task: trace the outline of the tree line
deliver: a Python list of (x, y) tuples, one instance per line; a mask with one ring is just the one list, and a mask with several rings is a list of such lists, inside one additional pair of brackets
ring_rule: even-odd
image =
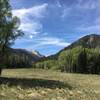
[(32, 67), (32, 62), (33, 62), (31, 57), (27, 56), (29, 55), (22, 54), (18, 54), (10, 53), (12, 54), (8, 55), (7, 59), (5, 60), (5, 64), (6, 68), (28, 68)]
[(42, 62), (38, 62), (35, 64), (33, 64), (33, 67), (36, 68), (51, 69), (57, 69), (62, 71), (63, 72), (75, 73), (96, 74), (100, 74), (100, 51), (96, 49), (92, 49), (84, 48), (80, 46), (78, 47), (76, 47), (72, 49), (66, 50), (60, 53), (57, 60), (52, 59), (48, 59), (48, 60)]

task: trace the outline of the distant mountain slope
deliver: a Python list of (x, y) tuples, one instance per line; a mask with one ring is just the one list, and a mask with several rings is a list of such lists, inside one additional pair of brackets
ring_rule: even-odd
[(1, 62), (3, 62), (3, 64), (7, 66), (7, 68), (26, 68), (27, 66), (27, 68), (32, 66), (33, 63), (36, 62), (45, 57), (46, 56), (41, 55), (39, 52), (35, 51), (29, 51), (24, 49), (20, 49), (8, 48), (8, 51), (9, 55), (7, 55), (7, 56), (4, 61), (5, 62), (2, 61), (2, 57), (1, 56), (0, 58), (1, 58), (0, 61)]
[(72, 44), (58, 52), (57, 54), (49, 56), (48, 58), (55, 59), (56, 59), (59, 54), (64, 51), (70, 49), (74, 48), (78, 46), (82, 46), (87, 48), (91, 48), (100, 49), (100, 35), (94, 34), (89, 34), (91, 35), (87, 35), (72, 43)]
[(88, 35), (81, 38), (75, 42), (73, 43), (69, 46), (63, 49), (66, 50), (64, 49), (69, 49), (73, 48), (77, 46), (82, 46), (88, 48), (100, 48), (100, 35), (93, 34), (89, 35)]
[(23, 55), (28, 57), (28, 59), (29, 57), (32, 62), (33, 60), (33, 62), (38, 60), (42, 58), (43, 57), (45, 57), (38, 52), (36, 51), (30, 51), (23, 49), (12, 49), (12, 53), (20, 56)]

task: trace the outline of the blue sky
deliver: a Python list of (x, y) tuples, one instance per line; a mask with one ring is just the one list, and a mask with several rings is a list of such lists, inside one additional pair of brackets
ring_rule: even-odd
[(12, 8), (13, 8), (13, 15), (19, 17), (21, 21), (21, 24), (19, 28), (23, 30), (25, 34), (23, 37), (16, 40), (14, 45), (12, 46), (15, 48), (21, 48), (29, 50), (36, 50), (40, 52), (41, 54), (45, 55), (49, 55), (54, 54), (65, 47), (69, 45), (76, 40), (85, 35), (90, 34), (97, 33), (95, 34), (100, 34), (100, 8), (99, 3), (100, 5), (100, 0), (10, 0)]

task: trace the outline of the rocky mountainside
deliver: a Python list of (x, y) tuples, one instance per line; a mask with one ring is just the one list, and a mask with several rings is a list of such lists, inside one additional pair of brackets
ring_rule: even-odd
[(12, 53), (20, 56), (23, 55), (29, 57), (27, 58), (31, 58), (29, 59), (34, 62), (35, 61), (37, 61), (45, 56), (41, 55), (38, 51), (30, 51), (23, 49), (12, 49)]
[(49, 56), (48, 58), (52, 58), (51, 59), (53, 58), (56, 59), (59, 54), (64, 51), (70, 49), (74, 48), (78, 46), (82, 46), (86, 48), (91, 48), (100, 49), (100, 35), (94, 34), (89, 34), (91, 35), (87, 35), (72, 43), (72, 44), (67, 47), (66, 47), (57, 53), (57, 54)]
[(30, 51), (23, 49), (18, 49), (10, 48), (8, 49), (9, 53), (8, 51), (9, 55), (5, 58), (4, 62), (2, 61), (2, 57), (1, 56), (0, 58), (1, 58), (0, 61), (1, 62), (3, 62), (2, 64), (7, 66), (7, 68), (27, 68), (31, 67), (34, 62), (36, 62), (45, 57), (46, 56), (41, 55), (39, 52), (35, 51)]
[(100, 35), (92, 34), (90, 35), (88, 35), (81, 38), (73, 43), (69, 46), (65, 48), (64, 49), (64, 50), (73, 48), (78, 46), (82, 46), (88, 48), (96, 48), (94, 49), (100, 48)]

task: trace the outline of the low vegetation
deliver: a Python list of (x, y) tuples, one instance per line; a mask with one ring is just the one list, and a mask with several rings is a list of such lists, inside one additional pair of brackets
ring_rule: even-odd
[(3, 70), (2, 75), (2, 76), (0, 79), (0, 96), (1, 100), (15, 100), (13, 99), (20, 100), (99, 100), (100, 98), (100, 84), (99, 86), (100, 81), (100, 77), (97, 75), (90, 75), (72, 74), (68, 74), (55, 71), (48, 70), (32, 69), (10, 69), (8, 70)]

